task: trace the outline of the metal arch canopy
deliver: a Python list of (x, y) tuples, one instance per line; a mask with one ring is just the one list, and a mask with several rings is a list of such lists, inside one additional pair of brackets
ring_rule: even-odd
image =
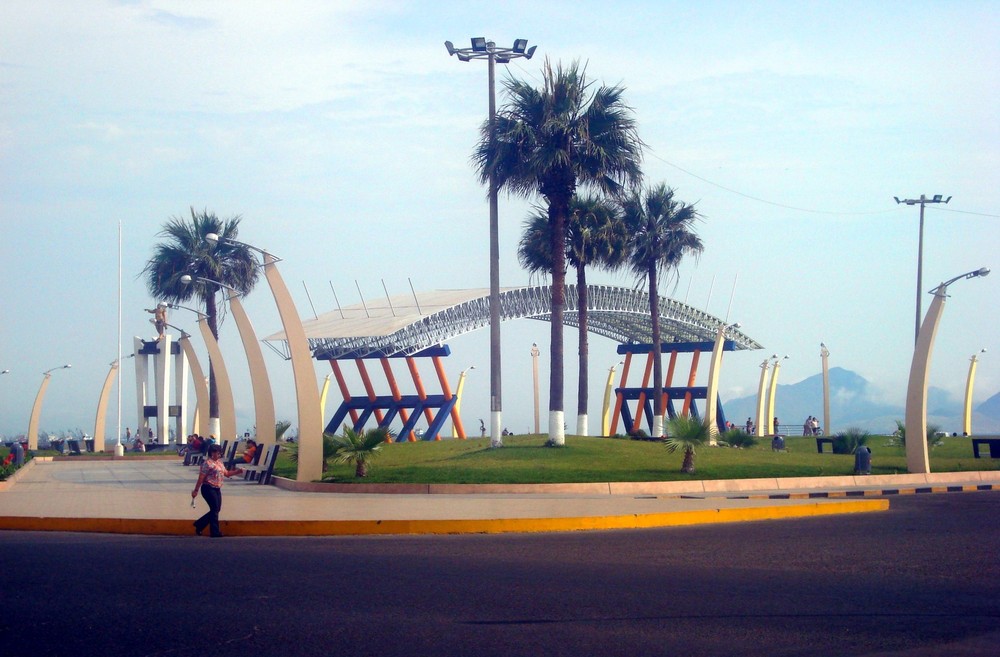
[[(407, 356), (489, 325), (489, 289), (442, 290), (371, 300), (323, 314), (319, 318), (302, 322), (314, 357), (321, 360), (372, 357)], [(650, 343), (652, 339), (648, 292), (616, 286), (590, 285), (588, 289), (588, 331), (622, 343)], [(724, 320), (672, 299), (660, 297), (661, 338), (663, 342), (713, 342)], [(500, 296), (502, 321), (525, 319), (550, 321), (551, 286), (503, 288)], [(567, 285), (564, 324), (578, 326), (576, 285)], [(762, 345), (738, 330), (730, 329), (730, 339), (738, 350), (762, 349)], [(283, 331), (264, 339), (288, 359), (287, 343)]]

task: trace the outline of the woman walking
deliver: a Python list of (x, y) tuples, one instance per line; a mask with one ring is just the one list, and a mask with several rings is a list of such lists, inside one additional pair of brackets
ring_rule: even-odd
[(205, 527), (209, 525), (212, 538), (222, 536), (219, 525), (219, 513), (221, 509), (222, 501), (221, 489), (223, 478), (244, 473), (242, 468), (227, 470), (221, 460), (222, 450), (220, 446), (214, 444), (209, 447), (208, 457), (201, 465), (197, 482), (195, 487), (191, 494), (192, 499), (196, 498), (199, 489), (209, 508), (208, 512), (193, 523), (196, 534), (201, 535)]

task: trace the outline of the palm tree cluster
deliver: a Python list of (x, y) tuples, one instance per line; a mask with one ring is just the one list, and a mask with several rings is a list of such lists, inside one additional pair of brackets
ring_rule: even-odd
[[(485, 122), (473, 158), (483, 184), (494, 180), (498, 189), (517, 196), (545, 199), (525, 222), (518, 250), (519, 263), (534, 274), (552, 275), (549, 410), (549, 443), (565, 445), (563, 389), (563, 320), (567, 262), (576, 270), (579, 317), (579, 377), (577, 434), (587, 435), (588, 374), (587, 305), (586, 270), (590, 266), (614, 271), (627, 266), (639, 282), (649, 284), (655, 381), (662, 381), (661, 344), (657, 287), (663, 277), (673, 277), (685, 255), (699, 255), (704, 248), (693, 227), (699, 216), (694, 207), (675, 198), (674, 190), (664, 184), (642, 187), (641, 158), (642, 147), (632, 109), (624, 102), (622, 85), (594, 87), (578, 63), (554, 66), (546, 59), (541, 90), (511, 78), (504, 83), (508, 102), (498, 110), (494, 123)], [(654, 435), (662, 435), (663, 396), (655, 395)], [(578, 189), (588, 189), (587, 195), (578, 195)]]

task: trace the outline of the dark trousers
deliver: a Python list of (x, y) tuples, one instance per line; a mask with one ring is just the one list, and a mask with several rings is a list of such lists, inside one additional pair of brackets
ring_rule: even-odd
[(221, 536), (219, 524), (219, 514), (221, 510), (222, 502), (222, 494), (220, 489), (204, 483), (201, 488), (201, 493), (209, 508), (208, 512), (198, 519), (195, 523), (195, 527), (199, 532), (209, 525), (211, 536)]

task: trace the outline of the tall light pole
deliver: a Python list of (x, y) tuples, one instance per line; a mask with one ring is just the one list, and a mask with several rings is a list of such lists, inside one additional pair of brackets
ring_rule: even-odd
[(907, 468), (910, 473), (930, 473), (928, 448), (926, 439), (927, 429), (927, 403), (928, 377), (934, 340), (947, 296), (947, 287), (958, 280), (984, 277), (991, 272), (985, 267), (957, 276), (942, 283), (931, 291), (934, 296), (922, 325), (912, 359), (906, 401), (905, 420), (906, 450)]
[(180, 279), (182, 284), (189, 285), (195, 280), (224, 289), (228, 292), (227, 296), (244, 348), (248, 363), (254, 400), (256, 434), (255, 438), (259, 443), (274, 443), (274, 429), (276, 421), (273, 396), (260, 344), (249, 318), (239, 298), (239, 293), (236, 289), (221, 282), (201, 277), (193, 277), (184, 274)]
[(716, 445), (719, 432), (717, 419), (718, 411), (718, 386), (725, 340), (725, 331), (730, 328), (740, 329), (740, 323), (733, 323), (720, 326), (714, 343), (710, 365), (706, 394), (705, 411), (705, 420), (708, 424), (710, 445)]
[(768, 413), (766, 419), (767, 425), (767, 434), (770, 435), (775, 433), (774, 423), (776, 402), (776, 389), (779, 372), (782, 360), (789, 359), (788, 354), (781, 358), (775, 354), (771, 357), (773, 361), (772, 373), (770, 383), (768, 403)]
[(829, 375), (828, 360), (830, 353), (824, 342), (820, 344), (821, 350), (820, 354), (822, 365), (823, 397), (823, 409), (824, 415), (823, 434), (832, 435), (830, 403), (830, 392)]
[[(107, 406), (110, 396), (111, 388), (118, 374), (120, 359), (116, 359), (110, 363), (110, 368), (100, 394), (95, 416), (95, 421), (93, 437), (94, 439), (94, 453), (100, 453), (105, 451), (105, 440), (106, 412)], [(133, 358), (135, 354), (130, 354), (124, 358)], [(118, 439), (120, 442), (120, 433)]]
[(979, 353), (971, 356), (966, 388), (963, 419), (963, 436), (972, 436), (971, 420), (972, 416), (972, 401), (974, 380), (977, 367), (979, 354), (986, 353), (987, 349), (983, 348)]
[(33, 405), (29, 421), (28, 434), (28, 450), (38, 450), (38, 427), (40, 414), (46, 391), (51, 378), (51, 373), (56, 370), (72, 368), (70, 364), (65, 365), (52, 368), (43, 372), (43, 379)]
[[(491, 362), (490, 398), (491, 410), (491, 447), (502, 447), (501, 429), (502, 425), (500, 320), (499, 263), (498, 193), (495, 176), (491, 170), (489, 178), (490, 231), (490, 340)], [(496, 105), (495, 98), (495, 63), (505, 64), (516, 58), (531, 59), (537, 47), (526, 48), (527, 39), (516, 39), (511, 48), (498, 48), (493, 41), (487, 41), (485, 37), (473, 37), (470, 48), (457, 48), (449, 41), (444, 42), (449, 55), (457, 56), (460, 61), (486, 60), (488, 64), (489, 112), (489, 135), (492, 142), (495, 136)]]
[[(231, 243), (241, 245), (260, 254), (263, 260), (264, 272), (276, 304), (283, 327), (291, 361), (296, 394), (299, 428), (297, 479), (304, 482), (322, 479), (323, 449), (323, 430), (318, 387), (308, 342), (301, 320), (290, 294), (276, 266), (280, 259), (263, 249), (231, 239), (225, 239)], [(210, 233), (204, 237), (210, 244), (217, 244), (222, 238), (216, 234)]]
[[(454, 413), (460, 418), (460, 410), (466, 377), (469, 370), (475, 369), (475, 366), (469, 366), (461, 371), (458, 380), (456, 387)], [(452, 424), (452, 438), (460, 438), (458, 428), (454, 421)]]
[(532, 358), (533, 388), (534, 412), (534, 434), (540, 434), (540, 414), (539, 391), (539, 378), (538, 361), (540, 353), (536, 343), (533, 343), (530, 353)]
[(947, 199), (942, 199), (943, 195), (937, 194), (930, 198), (922, 194), (919, 199), (907, 199), (901, 200), (897, 197), (893, 197), (897, 204), (915, 205), (920, 204), (918, 250), (917, 269), (916, 292), (915, 333), (914, 343), (916, 345), (919, 335), (921, 321), (922, 277), (923, 241), (924, 225), (924, 210), (926, 204), (948, 203), (953, 197), (949, 195)]

